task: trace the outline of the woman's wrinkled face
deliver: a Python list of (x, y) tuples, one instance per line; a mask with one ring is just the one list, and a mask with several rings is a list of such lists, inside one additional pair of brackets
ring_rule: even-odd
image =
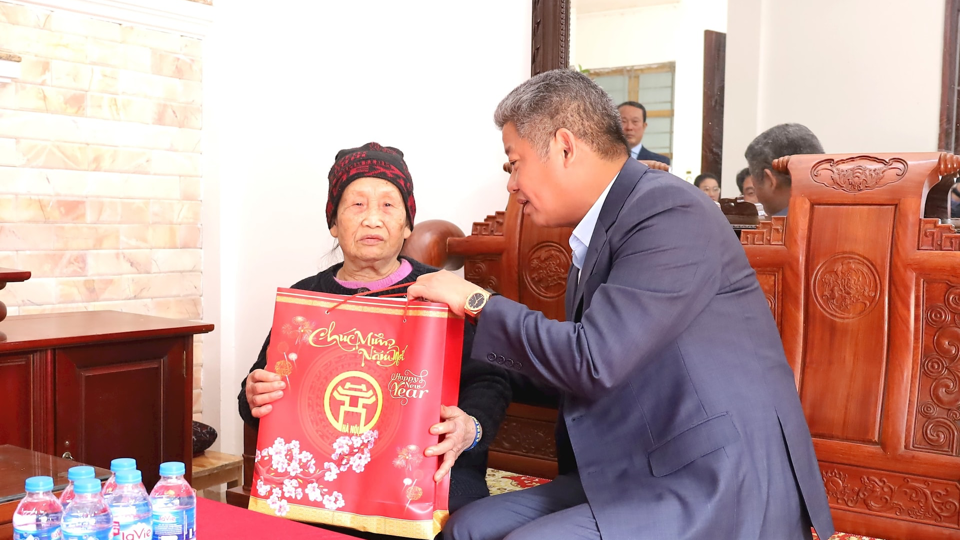
[(405, 239), (411, 235), (411, 229), (407, 221), (405, 205), (399, 189), (388, 181), (377, 178), (360, 178), (350, 183), (346, 188), (339, 202), (334, 224), (330, 229), (330, 234), (338, 240), (346, 261), (374, 263), (378, 261), (397, 260)]
[(720, 197), (720, 187), (716, 180), (712, 178), (706, 178), (699, 184), (699, 189), (708, 195), (711, 199), (715, 201), (719, 201)]

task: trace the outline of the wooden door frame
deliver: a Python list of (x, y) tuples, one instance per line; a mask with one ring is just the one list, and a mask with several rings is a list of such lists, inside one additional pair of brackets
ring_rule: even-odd
[(550, 70), (569, 67), (569, 41), (571, 0), (532, 0), (531, 68), (531, 77)]
[(958, 61), (960, 61), (960, 42), (958, 42), (958, 21), (960, 21), (960, 0), (945, 0), (944, 41), (942, 63), (941, 100), (939, 124), (940, 128), (938, 146), (940, 150), (954, 153), (960, 150), (960, 125), (957, 118), (958, 86)]

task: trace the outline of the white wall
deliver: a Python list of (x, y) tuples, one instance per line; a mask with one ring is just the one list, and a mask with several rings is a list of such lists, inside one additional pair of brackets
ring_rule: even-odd
[[(724, 178), (732, 178), (746, 163), (742, 153), (758, 133), (781, 122), (800, 122), (817, 134), (827, 153), (937, 151), (945, 0), (917, 0), (907, 3), (896, 0), (809, 0), (802, 2), (775, 0), (729, 0), (724, 139)], [(724, 197), (738, 193), (734, 182), (723, 185)]]
[(204, 147), (206, 172), (204, 234), (205, 276), (220, 276), (205, 279), (205, 319), (218, 325), (217, 331), (206, 339), (205, 411), (220, 410), (204, 417), (220, 430), (223, 451), (239, 453), (242, 447), (242, 425), (235, 408), (239, 385), (258, 353), (271, 324), (275, 291), (319, 270), (332, 245), (325, 222), (326, 176), (338, 149), (376, 141), (403, 149), (414, 179), (419, 221), (437, 218), (452, 221), (469, 234), (471, 223), (506, 205), (501, 138), (491, 119), (494, 107), (505, 94), (529, 76), (530, 6), (526, 0), (487, 0), (479, 10), (474, 4), (433, 0), (413, 3), (378, 0), (363, 2), (311, 2), (280, 0), (268, 4), (246, 0), (217, 3), (214, 26), (204, 48)]
[(700, 172), (702, 131), (703, 53), (703, 30), (725, 32), (727, 28), (727, 0), (681, 0), (675, 3), (625, 10), (576, 14), (573, 39), (572, 62), (586, 69), (643, 65), (674, 61), (676, 65), (674, 107), (673, 172), (682, 178), (689, 169), (694, 176)]

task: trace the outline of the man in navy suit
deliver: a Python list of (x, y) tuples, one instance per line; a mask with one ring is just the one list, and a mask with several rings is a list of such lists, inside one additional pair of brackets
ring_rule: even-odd
[[(605, 92), (588, 78), (570, 69), (539, 74), (513, 90), (499, 105), (495, 116), (512, 169), (507, 188), (523, 206), (524, 217), (544, 227), (575, 227), (570, 242), (573, 252), (566, 294), (566, 322), (553, 321), (517, 302), (489, 293), (447, 271), (424, 275), (409, 290), (410, 295), (448, 304), (453, 311), (478, 321), (472, 356), (522, 373), (560, 390), (562, 396), (557, 434), (560, 475), (549, 484), (472, 503), (454, 513), (444, 530), (446, 539), (761, 540), (811, 539), (811, 522), (824, 540), (833, 534), (831, 517), (811, 438), (775, 323), (746, 255), (714, 203), (694, 186), (628, 158), (617, 111)], [(425, 452), (451, 460), (462, 450), (453, 427), (438, 424), (433, 433), (453, 434)]]
[(647, 112), (643, 105), (634, 101), (628, 101), (621, 104), (618, 108), (620, 114), (622, 127), (627, 140), (627, 144), (630, 150), (630, 154), (634, 159), (642, 161), (658, 161), (670, 165), (670, 159), (663, 155), (653, 152), (642, 145), (642, 141), (647, 125)]

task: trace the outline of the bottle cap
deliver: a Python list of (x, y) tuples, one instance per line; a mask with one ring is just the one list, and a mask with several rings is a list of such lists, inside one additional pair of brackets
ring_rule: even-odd
[(125, 470), (116, 473), (116, 482), (119, 484), (139, 484), (142, 480), (142, 473), (138, 470)]
[(52, 477), (46, 476), (29, 477), (25, 482), (25, 491), (35, 493), (52, 491), (54, 485)]
[(99, 479), (93, 478), (86, 478), (75, 481), (74, 486), (75, 493), (80, 494), (85, 494), (98, 493), (101, 488), (101, 483)]
[(160, 465), (159, 472), (161, 476), (180, 476), (185, 474), (185, 467), (184, 463), (180, 462), (165, 462)]
[(74, 481), (85, 478), (95, 478), (95, 473), (94, 468), (89, 466), (78, 466), (68, 469), (68, 478), (70, 481)]
[(135, 459), (129, 458), (119, 458), (111, 460), (111, 471), (115, 473), (124, 470), (134, 470), (137, 468)]

